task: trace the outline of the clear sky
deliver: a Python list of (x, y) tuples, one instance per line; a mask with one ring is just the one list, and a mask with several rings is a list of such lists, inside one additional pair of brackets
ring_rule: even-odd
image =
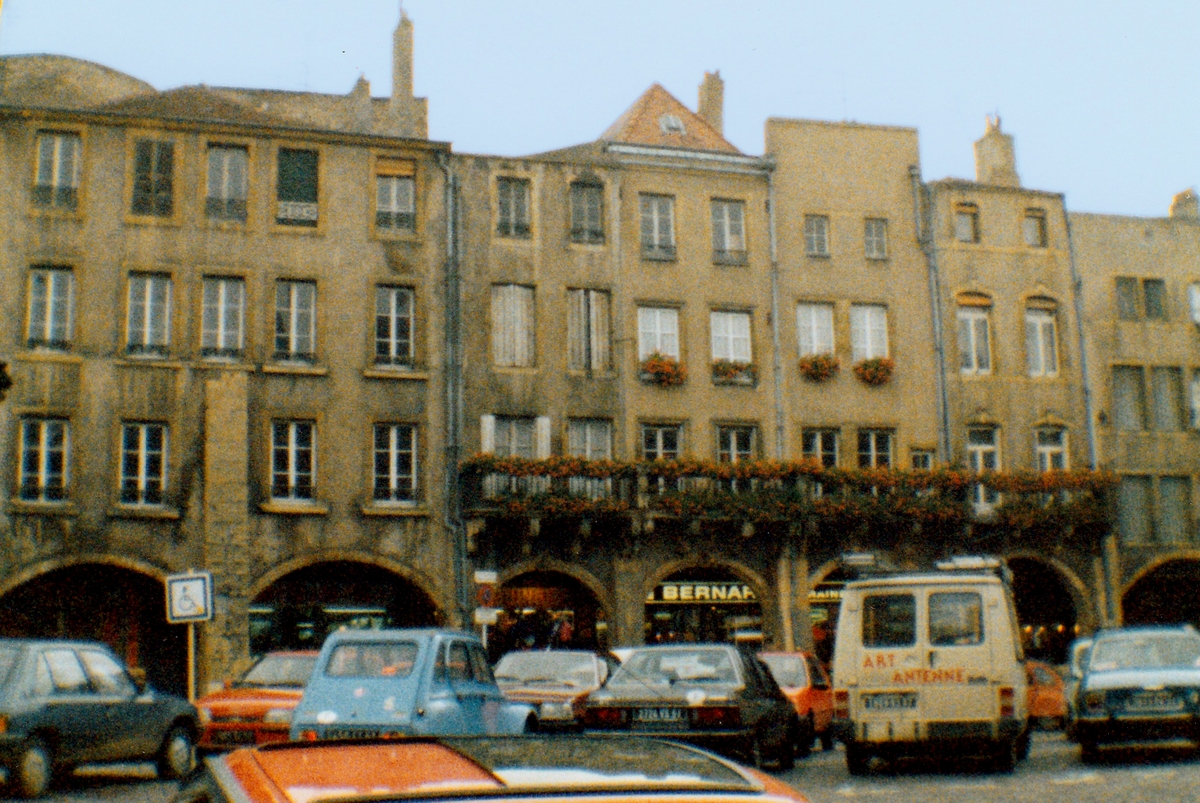
[[(1006, 0), (1002, 2), (801, 0), (404, 0), (415, 27), (415, 90), (429, 99), (431, 137), (452, 142), (456, 151), (520, 156), (593, 140), (651, 84), (658, 81), (692, 109), (704, 71), (719, 70), (725, 81), (725, 136), (745, 153), (762, 153), (764, 121), (772, 115), (917, 127), (920, 133), (924, 178), (973, 177), (973, 141), (983, 134), (986, 114), (1000, 114), (1004, 130), (1016, 136), (1017, 168), (1026, 186), (1066, 193), (1069, 209), (1119, 214), (1165, 216), (1172, 195), (1200, 181), (1200, 0)], [(346, 93), (363, 73), (377, 96), (390, 93), (391, 34), (399, 15), (399, 0), (2, 0), (0, 53), (58, 53), (92, 60), (136, 76), (161, 89), (192, 83)]]

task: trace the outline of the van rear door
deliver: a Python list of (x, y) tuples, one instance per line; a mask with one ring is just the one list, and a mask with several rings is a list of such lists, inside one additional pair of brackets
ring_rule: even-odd
[(918, 639), (919, 607), (923, 607), (923, 597), (911, 589), (879, 588), (864, 593), (861, 605), (861, 666), (855, 667), (860, 679), (854, 717), (863, 727), (858, 736), (870, 741), (910, 741), (919, 738), (921, 691), (915, 672), (922, 668), (925, 653)]
[[(990, 724), (998, 715), (998, 691), (992, 688), (995, 662), (992, 653), (997, 634), (989, 632), (986, 604), (998, 604), (996, 589), (984, 585), (965, 584), (930, 587), (923, 590), (924, 655), (920, 672), (915, 674), (926, 693), (922, 695), (921, 717), (930, 722), (989, 722), (988, 734), (975, 733), (970, 729), (943, 734), (930, 733), (930, 737), (943, 736), (990, 736)], [(996, 626), (997, 618), (991, 617), (992, 624)]]

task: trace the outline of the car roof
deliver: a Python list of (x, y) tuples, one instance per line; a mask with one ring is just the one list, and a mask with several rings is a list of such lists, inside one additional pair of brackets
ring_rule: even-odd
[(1108, 628), (1097, 631), (1093, 637), (1093, 641), (1104, 639), (1170, 634), (1200, 636), (1197, 630), (1191, 624), (1175, 624), (1171, 625), (1141, 625), (1128, 627)]
[(858, 588), (897, 586), (924, 585), (932, 586), (945, 585), (978, 584), (1001, 585), (1002, 581), (996, 574), (950, 571), (906, 574), (894, 574), (869, 576), (850, 581), (842, 589), (843, 593)]
[(338, 630), (329, 634), (327, 641), (367, 641), (420, 640), (429, 639), (440, 636), (449, 636), (471, 640), (478, 641), (478, 636), (467, 631), (447, 628), (353, 629)]
[(53, 646), (78, 648), (82, 647), (95, 648), (100, 648), (111, 651), (110, 647), (106, 643), (95, 640), (73, 639), (35, 638), (0, 638), (0, 647), (9, 647), (24, 648)]
[(433, 798), (471, 798), (518, 793), (553, 792), (559, 794), (651, 789), (664, 793), (685, 791), (761, 793), (765, 789), (759, 781), (730, 762), (686, 745), (655, 739), (555, 735), (551, 737), (446, 737), (438, 739), (414, 737), (383, 741), (288, 743), (241, 750), (207, 761), (211, 775), (223, 786), (235, 781), (244, 785), (268, 781), (292, 800), (320, 798), (323, 787), (341, 798), (361, 795)]

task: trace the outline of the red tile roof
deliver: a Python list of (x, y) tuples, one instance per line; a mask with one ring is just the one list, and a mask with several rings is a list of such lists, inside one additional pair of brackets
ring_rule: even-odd
[[(655, 83), (601, 135), (601, 140), (606, 142), (722, 152), (740, 154), (740, 151), (696, 113), (691, 111), (659, 84)], [(671, 125), (676, 122), (682, 123), (681, 130)]]

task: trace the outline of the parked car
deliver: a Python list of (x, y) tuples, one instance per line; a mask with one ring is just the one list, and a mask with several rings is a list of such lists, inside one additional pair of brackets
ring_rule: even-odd
[(687, 741), (743, 760), (757, 767), (769, 761), (785, 771), (794, 765), (794, 747), (801, 731), (798, 716), (763, 663), (755, 658), (727, 644), (682, 644), (650, 646), (635, 649), (605, 686), (589, 695), (584, 712), (585, 728), (590, 731), (652, 734)]
[(531, 704), (537, 708), (539, 724), (543, 729), (578, 729), (581, 725), (584, 702), (589, 694), (600, 687), (619, 664), (615, 658), (581, 650), (530, 650), (506, 653), (493, 669), (498, 685), (508, 699)]
[(105, 644), (87, 641), (0, 639), (0, 764), (13, 791), (24, 797), (37, 797), (46, 791), (53, 777), (69, 774), (76, 764), (154, 759), (161, 778), (174, 779), (186, 774), (194, 763), (194, 746), (199, 727), (197, 710), (184, 699), (151, 689), (140, 670), (130, 671)]
[(1089, 762), (1096, 760), (1101, 746), (1133, 742), (1150, 742), (1184, 738), (1200, 744), (1200, 634), (1190, 625), (1120, 628), (1099, 632), (1095, 635), (1077, 694), (1075, 736), (1080, 745), (1082, 761)]
[(806, 797), (778, 780), (682, 744), (651, 739), (572, 736), (445, 737), (365, 742), (294, 743), (243, 749), (209, 758), (204, 769), (181, 788), (173, 803), (295, 803), (334, 798), (340, 801), (430, 798), (446, 802), (496, 803), (521, 799), (553, 803), (572, 801), (595, 803), (637, 801), (644, 803), (805, 803)]
[(306, 683), (312, 671), (318, 652), (313, 651), (280, 651), (265, 654), (240, 677), (222, 689), (211, 692), (196, 702), (203, 729), (197, 746), (204, 751), (287, 740), (293, 710), (300, 700)]
[(498, 688), (481, 642), (471, 633), (442, 629), (410, 629), (406, 630), (341, 630), (328, 636), (316, 660), (316, 665), (292, 718), (290, 738), (304, 740), (438, 734), (510, 734), (536, 731), (539, 722), (532, 706), (507, 700)]
[(1083, 668), (1086, 664), (1092, 643), (1092, 637), (1076, 638), (1069, 647), (1067, 670), (1064, 685), (1064, 694), (1067, 704), (1066, 719), (1064, 725), (1065, 736), (1070, 740), (1075, 740), (1075, 702), (1078, 695), (1078, 688), (1083, 675)]
[(1027, 660), (1025, 665), (1027, 681), (1027, 696), (1030, 722), (1042, 729), (1049, 730), (1062, 728), (1065, 724), (1067, 707), (1065, 695), (1065, 686), (1063, 678), (1051, 665), (1035, 660)]
[(800, 718), (801, 728), (797, 744), (797, 755), (806, 756), (811, 750), (812, 743), (818, 738), (824, 750), (832, 749), (834, 740), (831, 726), (833, 709), (831, 684), (828, 675), (814, 655), (806, 652), (762, 652), (758, 656), (768, 667), (783, 693), (792, 704)]

